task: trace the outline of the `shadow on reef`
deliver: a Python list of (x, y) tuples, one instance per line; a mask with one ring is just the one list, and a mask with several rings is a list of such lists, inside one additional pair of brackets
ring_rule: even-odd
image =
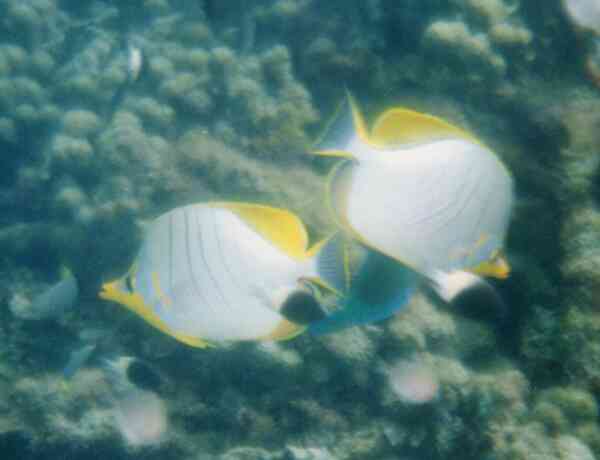
[(516, 193), (518, 198), (507, 240), (508, 255), (512, 268), (511, 276), (504, 282), (494, 284), (508, 307), (503, 317), (486, 318), (494, 322), (502, 351), (525, 364), (527, 374), (538, 383), (559, 381), (566, 376), (559, 357), (546, 350), (548, 338), (558, 327), (559, 308), (561, 295), (560, 287), (564, 285), (560, 269), (560, 262), (563, 258), (561, 239), (561, 226), (564, 219), (564, 210), (560, 200), (560, 190), (556, 185), (560, 172), (561, 150), (571, 143), (569, 132), (557, 112), (545, 109), (537, 89), (531, 87), (531, 94), (527, 95), (525, 91), (518, 91), (510, 97), (493, 99), (496, 122), (490, 121), (491, 130), (484, 137), (492, 139), (504, 130), (503, 120), (510, 120), (511, 132), (497, 150), (508, 153), (507, 163), (514, 176)]
[(499, 111), (518, 128), (514, 132), (515, 142), (522, 146), (524, 152), (512, 169), (515, 173), (516, 185), (519, 201), (508, 237), (508, 246), (515, 256), (513, 261), (513, 272), (509, 280), (500, 288), (503, 295), (511, 303), (511, 321), (506, 323), (501, 335), (502, 344), (522, 366), (532, 382), (541, 387), (563, 384), (570, 380), (568, 369), (568, 351), (559, 343), (563, 333), (561, 323), (565, 314), (565, 299), (571, 295), (572, 286), (567, 282), (561, 269), (565, 262), (564, 223), (569, 219), (570, 193), (565, 187), (565, 177), (563, 162), (564, 151), (577, 143), (576, 134), (566, 123), (564, 114), (557, 107), (544, 107), (541, 94), (551, 89), (530, 86), (531, 93), (526, 98), (526, 91), (517, 92), (514, 99), (528, 102), (515, 103), (505, 102), (498, 107)]
[(164, 459), (174, 454), (171, 448), (167, 453), (167, 447), (150, 451), (143, 451), (137, 454), (133, 454), (125, 450), (117, 441), (110, 444), (108, 442), (98, 443), (77, 447), (72, 444), (40, 445), (33, 445), (28, 438), (18, 431), (3, 434), (0, 437), (0, 450), (3, 458), (10, 458), (24, 460), (53, 460), (57, 459), (72, 460), (87, 460), (93, 458), (109, 458), (115, 460), (133, 460), (137, 459), (154, 460)]
[(600, 164), (599, 164), (595, 172), (594, 176), (592, 180), (592, 196), (595, 201), (597, 207), (600, 207)]

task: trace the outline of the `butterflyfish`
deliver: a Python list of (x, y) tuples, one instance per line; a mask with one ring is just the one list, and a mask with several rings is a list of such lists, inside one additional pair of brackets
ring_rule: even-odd
[(314, 295), (311, 280), (319, 279), (317, 259), (318, 244), (309, 249), (307, 232), (301, 220), (289, 211), (263, 205), (246, 203), (220, 202), (195, 204), (174, 209), (159, 217), (151, 224), (134, 264), (125, 276), (102, 286), (100, 297), (120, 303), (163, 332), (186, 344), (197, 347), (205, 347), (222, 342), (245, 340), (282, 340), (294, 337), (304, 331), (308, 323), (321, 319), (325, 315)]
[(349, 95), (323, 137), (314, 147), (314, 154), (344, 157), (331, 171), (328, 182), (328, 201), (338, 224), (352, 237), (366, 246), (390, 257), (419, 273), (429, 276), (434, 273), (467, 270), (481, 275), (503, 278), (508, 276), (510, 269), (501, 252), (507, 231), (513, 200), (513, 184), (509, 172), (494, 153), (473, 135), (441, 119), (404, 108), (392, 108), (379, 116), (370, 131), (352, 97)]
[(332, 251), (337, 254), (337, 262), (329, 265), (338, 270), (324, 271), (324, 278), (341, 291), (338, 310), (309, 326), (309, 330), (317, 335), (384, 319), (398, 312), (421, 286), (428, 285), (443, 301), (458, 305), (480, 300), (497, 306), (502, 301), (493, 287), (480, 276), (507, 278), (510, 268), (502, 253), (513, 201), (513, 184), (509, 172), (494, 153), (472, 134), (439, 118), (404, 108), (393, 108), (378, 116), (370, 131), (353, 98), (349, 94), (313, 150), (314, 154), (343, 158), (328, 175), (327, 200), (336, 221), (348, 240), (355, 241), (365, 254), (353, 269), (348, 262), (347, 245), (325, 245), (320, 255), (335, 261)]
[(74, 350), (70, 353), (68, 361), (65, 366), (63, 370), (63, 377), (67, 380), (72, 378), (89, 360), (91, 356), (96, 349), (96, 344), (87, 344), (80, 348)]
[(483, 278), (471, 272), (460, 270), (449, 272), (436, 271), (427, 275), (418, 272), (392, 258), (371, 249), (339, 233), (326, 242), (318, 255), (318, 268), (322, 283), (337, 295), (335, 299), (335, 307), (327, 311), (327, 315), (310, 323), (308, 329), (310, 334), (316, 336), (333, 333), (350, 327), (369, 324), (387, 319), (400, 312), (418, 290), (432, 291), (443, 301), (451, 305), (460, 311), (470, 311), (474, 307), (484, 306), (489, 310), (502, 314), (506, 313), (506, 307), (501, 297), (493, 286)]
[(40, 319), (57, 318), (69, 311), (75, 306), (79, 297), (79, 289), (77, 280), (69, 270), (63, 267), (61, 270), (62, 274), (61, 280), (33, 299), (27, 316), (33, 319)]

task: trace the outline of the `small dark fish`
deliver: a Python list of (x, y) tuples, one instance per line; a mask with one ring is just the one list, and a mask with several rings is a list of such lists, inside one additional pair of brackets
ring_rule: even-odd
[(54, 285), (34, 299), (31, 306), (31, 311), (33, 316), (38, 319), (46, 319), (59, 317), (74, 306), (78, 298), (79, 290), (77, 280), (72, 275), (68, 274), (59, 282)]
[(160, 375), (148, 364), (143, 361), (138, 359), (134, 359), (129, 364), (126, 371), (127, 377), (128, 380), (139, 388), (145, 390), (157, 392), (160, 389), (162, 382)]
[(96, 344), (88, 344), (82, 348), (71, 352), (67, 364), (63, 370), (63, 374), (64, 378), (68, 380), (76, 374), (86, 363), (96, 348)]

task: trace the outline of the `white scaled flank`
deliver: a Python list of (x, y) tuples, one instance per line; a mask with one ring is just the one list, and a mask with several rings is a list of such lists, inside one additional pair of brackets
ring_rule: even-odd
[(567, 13), (575, 24), (578, 27), (591, 30), (597, 34), (600, 34), (600, 0), (563, 0), (563, 5)]
[(512, 200), (512, 183), (507, 171), (493, 154), (478, 144), (459, 139), (437, 141), (391, 151), (373, 151), (371, 156), (363, 155), (363, 160), (352, 166), (350, 183), (344, 184), (346, 209), (337, 211), (345, 214), (346, 220), (354, 232), (360, 236), (366, 244), (402, 262), (423, 273), (429, 273), (435, 270), (448, 271), (473, 267), (486, 260), (502, 245), (507, 228)]
[[(160, 217), (151, 225), (151, 229), (139, 255), (136, 288), (153, 310), (174, 332), (213, 341), (247, 340), (267, 336), (279, 325), (283, 318), (272, 303), (273, 295), (295, 284), (306, 269), (305, 263), (294, 260), (254, 230), (234, 213), (228, 209), (199, 204), (176, 209)], [(159, 280), (162, 297), (157, 293), (153, 276)]]

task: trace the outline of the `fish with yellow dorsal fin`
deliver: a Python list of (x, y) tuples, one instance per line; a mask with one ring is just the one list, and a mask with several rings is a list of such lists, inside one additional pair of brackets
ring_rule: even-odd
[[(508, 262), (501, 256), (513, 202), (513, 186), (510, 174), (494, 153), (473, 135), (436, 117), (403, 108), (393, 108), (380, 115), (369, 130), (353, 98), (349, 94), (324, 136), (315, 144), (313, 154), (345, 158), (330, 173), (327, 190), (328, 201), (338, 225), (353, 239), (371, 250), (392, 258), (403, 267), (421, 275), (441, 294), (454, 291), (444, 284), (467, 278), (445, 275), (465, 271), (478, 275), (506, 278), (510, 270)], [(473, 284), (480, 278), (468, 277)], [(415, 288), (412, 283), (407, 289)]]
[(205, 347), (221, 342), (244, 340), (284, 340), (302, 333), (308, 323), (324, 316), (308, 280), (318, 280), (317, 247), (309, 250), (307, 233), (300, 219), (288, 211), (258, 204), (225, 202), (215, 202), (189, 205), (172, 210), (156, 219), (151, 225), (134, 264), (124, 277), (104, 285), (100, 293), (101, 298), (118, 302), (139, 315), (154, 327), (184, 343), (197, 347)]

